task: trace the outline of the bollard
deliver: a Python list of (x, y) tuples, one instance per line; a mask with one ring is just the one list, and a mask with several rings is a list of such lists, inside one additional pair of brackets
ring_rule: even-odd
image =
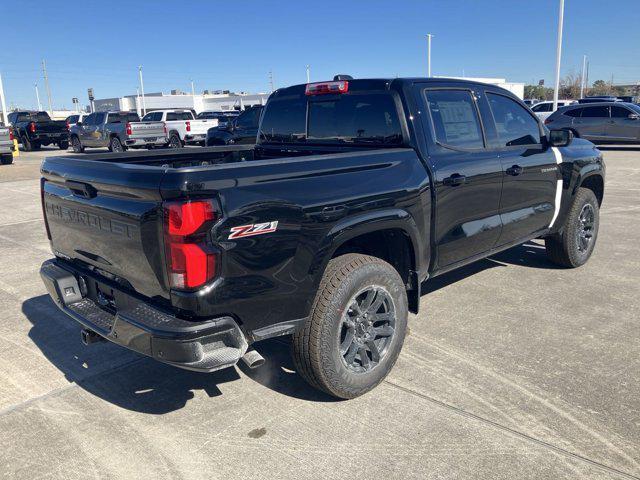
[(14, 158), (19, 156), (19, 148), (17, 139), (14, 138), (13, 140), (14, 144), (14, 149), (12, 153)]

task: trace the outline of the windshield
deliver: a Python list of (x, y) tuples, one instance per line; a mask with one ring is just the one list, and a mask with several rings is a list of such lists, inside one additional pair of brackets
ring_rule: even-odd
[(260, 140), (267, 143), (346, 144), (393, 146), (402, 144), (403, 140), (402, 131), (395, 102), (392, 95), (388, 92), (378, 93), (359, 93), (339, 95), (306, 97), (296, 95), (272, 100), (267, 105), (261, 126)]

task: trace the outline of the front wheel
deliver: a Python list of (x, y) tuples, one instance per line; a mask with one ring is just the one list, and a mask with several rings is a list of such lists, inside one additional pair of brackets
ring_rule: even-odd
[(587, 262), (594, 250), (599, 228), (599, 203), (593, 191), (585, 188), (579, 188), (559, 234), (544, 239), (547, 253), (551, 261), (561, 266), (571, 268), (579, 267)]
[(310, 316), (303, 327), (293, 335), (292, 348), (293, 357), (297, 372), (311, 385), (335, 397), (346, 399), (354, 398), (374, 388), (385, 378), (395, 363), (402, 347), (407, 327), (408, 307), (405, 287), (397, 271), (388, 263), (378, 258), (359, 254), (347, 254), (330, 260), (319, 287)]
[(80, 140), (77, 136), (73, 136), (71, 141), (72, 145), (72, 148), (73, 152), (77, 153), (81, 153), (85, 150)]
[(23, 137), (20, 143), (22, 143), (23, 149), (23, 150), (28, 152), (33, 150), (33, 145), (31, 141), (26, 137)]
[(69, 142), (67, 141), (60, 141), (58, 145), (61, 150), (67, 150), (69, 147)]

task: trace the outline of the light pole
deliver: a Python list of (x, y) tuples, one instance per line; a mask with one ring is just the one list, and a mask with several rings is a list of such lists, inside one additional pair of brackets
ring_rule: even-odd
[(37, 102), (38, 111), (42, 111), (42, 108), (39, 95), (38, 84), (36, 83), (34, 84), (36, 96)]
[(431, 77), (431, 41), (433, 36), (434, 38), (434, 35), (430, 33), (426, 35), (427, 37), (428, 50), (427, 54), (428, 66), (428, 77)]
[(53, 116), (52, 103), (51, 92), (48, 80), (48, 77), (46, 69), (46, 64), (44, 59), (43, 58), (42, 63), (43, 72), (45, 83), (46, 89), (48, 97), (49, 111), (50, 116)]
[(193, 105), (193, 109), (196, 110), (196, 105), (195, 92), (194, 83), (193, 79), (190, 80), (191, 84), (192, 97)]
[(139, 76), (140, 86), (142, 98), (142, 116), (146, 115), (146, 108), (144, 92), (144, 88), (142, 70), (142, 66), (139, 66)]
[(559, 13), (558, 22), (557, 45), (556, 65), (555, 80), (555, 85), (553, 101), (553, 111), (557, 110), (559, 92), (561, 59), (562, 43), (563, 20), (564, 12), (564, 0), (559, 0)]
[(580, 97), (581, 99), (584, 98), (584, 91), (586, 84), (586, 72), (587, 56), (583, 54), (583, 62), (581, 78)]
[(306, 71), (307, 83), (310, 83), (310, 65), (306, 65)]
[(0, 100), (2, 111), (3, 121), (5, 126), (8, 126), (9, 122), (8, 121), (6, 106), (6, 102), (4, 92), (2, 78), (1, 73), (0, 76)]

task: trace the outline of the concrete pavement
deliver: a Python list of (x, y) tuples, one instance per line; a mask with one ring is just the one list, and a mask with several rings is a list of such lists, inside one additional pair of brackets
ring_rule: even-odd
[(591, 262), (577, 270), (558, 269), (547, 261), (540, 243), (534, 241), (429, 282), (419, 315), (410, 317), (410, 331), (402, 355), (387, 381), (367, 395), (352, 401), (337, 402), (307, 387), (292, 368), (286, 339), (258, 344), (268, 363), (258, 370), (230, 369), (207, 375), (183, 371), (153, 361), (107, 343), (83, 347), (77, 325), (60, 313), (46, 295), (37, 272), (41, 262), (51, 256), (41, 219), (38, 167), (46, 152), (22, 153), (14, 165), (0, 168), (0, 307), (4, 313), (0, 326), (0, 478), (221, 478), (353, 478), (479, 479), (640, 478), (640, 286), (640, 148), (603, 148), (608, 174), (598, 244)]

